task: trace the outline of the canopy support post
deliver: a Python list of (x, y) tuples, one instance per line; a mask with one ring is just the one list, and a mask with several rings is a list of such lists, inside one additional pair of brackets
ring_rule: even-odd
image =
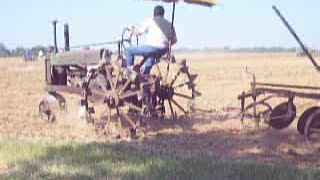
[(171, 58), (172, 45), (172, 41), (173, 35), (174, 26), (175, 10), (176, 2), (173, 2), (172, 17), (171, 23), (170, 36), (169, 44), (168, 57), (169, 62)]
[(168, 61), (167, 68), (166, 66), (167, 71), (165, 76), (164, 83), (167, 84), (167, 79), (169, 72), (171, 61), (172, 41), (173, 36), (174, 22), (175, 7), (175, 3), (177, 2), (173, 2), (172, 18), (171, 23), (170, 33), (169, 46), (167, 59)]

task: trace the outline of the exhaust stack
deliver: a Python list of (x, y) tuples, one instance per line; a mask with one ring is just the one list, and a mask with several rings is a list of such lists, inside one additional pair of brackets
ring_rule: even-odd
[(52, 23), (53, 25), (53, 29), (54, 43), (54, 52), (57, 53), (58, 53), (57, 38), (57, 34), (56, 29), (57, 31), (57, 25), (58, 21), (56, 20), (55, 19)]
[(63, 50), (67, 51), (70, 51), (70, 47), (69, 34), (69, 25), (68, 24), (64, 24), (64, 35), (65, 45), (65, 49)]

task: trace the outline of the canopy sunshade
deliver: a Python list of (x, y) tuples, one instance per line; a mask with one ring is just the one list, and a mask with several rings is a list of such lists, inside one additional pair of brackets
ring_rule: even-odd
[(217, 5), (218, 1), (216, 0), (152, 0), (150, 1), (155, 1), (170, 2), (185, 2), (187, 3), (200, 5), (212, 7), (211, 6)]

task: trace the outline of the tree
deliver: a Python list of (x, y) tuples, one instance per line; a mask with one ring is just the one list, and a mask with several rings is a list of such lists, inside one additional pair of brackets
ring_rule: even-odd
[(20, 56), (20, 57), (24, 55), (26, 49), (23, 47), (17, 47), (15, 51), (15, 52), (14, 56)]
[(10, 52), (3, 43), (0, 42), (0, 57), (8, 57), (10, 54)]
[(46, 53), (46, 47), (40, 45), (32, 47), (32, 49), (31, 50), (33, 55), (38, 56), (40, 50), (44, 53)]

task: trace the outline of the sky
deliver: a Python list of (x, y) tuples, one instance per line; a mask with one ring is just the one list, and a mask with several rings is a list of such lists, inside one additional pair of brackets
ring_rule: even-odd
[[(220, 5), (210, 8), (182, 3), (178, 3), (176, 7), (175, 27), (177, 32), (178, 39), (177, 48), (215, 48), (227, 46), (234, 48), (262, 46), (267, 47), (277, 46), (286, 47), (294, 47), (298, 46), (294, 39), (283, 25), (272, 9), (272, 5), (276, 5), (290, 23), (307, 46), (320, 49), (320, 24), (318, 20), (320, 16), (320, 0), (220, 0)], [(150, 2), (142, 0), (50, 0), (0, 0), (0, 17), (1, 21), (0, 30), (0, 42), (3, 42), (8, 48), (13, 49), (18, 46), (29, 47), (37, 45), (53, 45), (52, 41), (53, 37), (51, 21), (56, 19), (60, 22), (58, 25), (58, 32), (59, 46), (63, 48), (63, 24), (68, 23), (70, 27), (70, 38), (71, 46), (82, 44), (110, 41), (114, 41), (120, 38), (121, 32), (123, 28), (129, 25), (139, 25), (147, 18), (152, 17), (153, 7), (159, 4), (164, 5), (167, 19), (171, 19), (171, 13), (172, 5), (167, 3), (155, 2)]]

